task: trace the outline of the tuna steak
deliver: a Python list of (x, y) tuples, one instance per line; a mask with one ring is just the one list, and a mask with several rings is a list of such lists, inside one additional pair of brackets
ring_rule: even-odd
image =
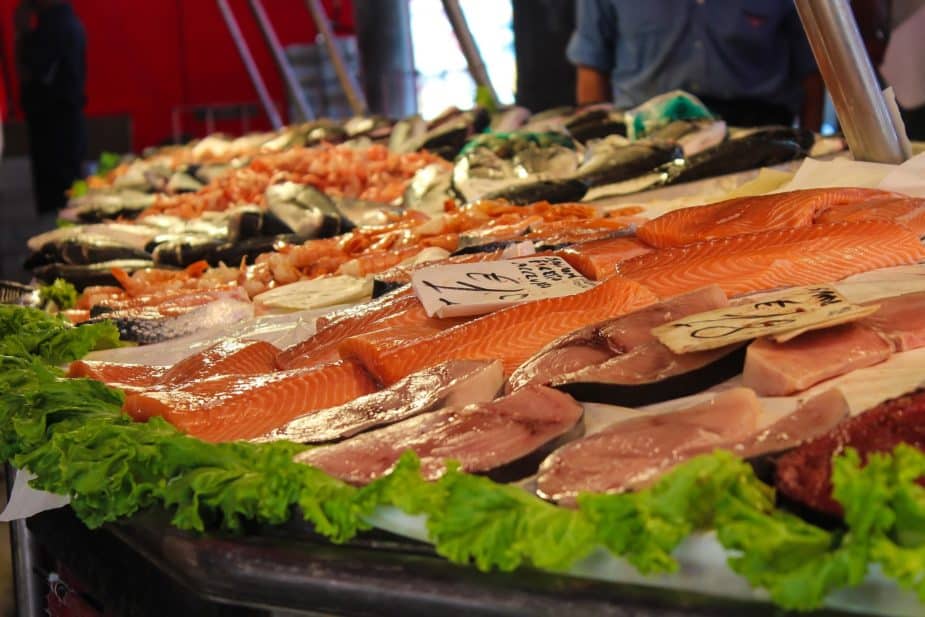
[(753, 391), (746, 388), (736, 388), (718, 394), (710, 400), (673, 413), (640, 417), (613, 425), (602, 431), (566, 445), (552, 453), (541, 465), (536, 489), (540, 496), (557, 502), (572, 503), (580, 492), (621, 492), (641, 488), (649, 484), (671, 467), (698, 454), (710, 451), (724, 444), (745, 439), (756, 431), (761, 406)]
[(351, 484), (362, 485), (388, 473), (405, 450), (413, 450), (421, 459), (423, 476), (434, 480), (445, 473), (445, 460), (459, 461), (461, 470), (469, 472), (489, 472), (509, 465), (557, 442), (576, 428), (582, 416), (582, 407), (567, 395), (542, 386), (532, 386), (494, 401), (460, 407), (450, 407), (420, 415), (389, 426), (353, 437), (337, 444), (316, 448), (297, 455), (296, 461), (314, 466)]

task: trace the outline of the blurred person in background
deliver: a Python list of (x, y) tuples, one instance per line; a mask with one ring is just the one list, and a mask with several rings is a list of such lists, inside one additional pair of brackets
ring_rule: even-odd
[(54, 212), (66, 205), (65, 191), (81, 176), (87, 141), (84, 115), (86, 66), (85, 61), (86, 38), (84, 28), (70, 4), (64, 0), (21, 0), (15, 15), (17, 66), (21, 83), (21, 101), (27, 125), (34, 187), (39, 213)]
[(915, 141), (925, 141), (925, 71), (922, 66), (925, 60), (925, 0), (892, 0), (887, 15), (891, 32), (881, 54), (880, 70), (886, 82), (894, 88), (908, 137)]
[(568, 59), (577, 66), (576, 96), (579, 104), (610, 101), (620, 108), (632, 108), (653, 97), (679, 88), (698, 96), (708, 108), (734, 126), (752, 126), (777, 124), (790, 125), (798, 116), (803, 127), (818, 131), (822, 120), (823, 85), (792, 0), (577, 0), (576, 28), (568, 47)]

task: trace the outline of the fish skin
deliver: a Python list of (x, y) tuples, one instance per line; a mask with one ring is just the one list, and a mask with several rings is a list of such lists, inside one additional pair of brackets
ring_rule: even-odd
[(256, 438), (306, 413), (338, 405), (375, 391), (376, 386), (365, 371), (356, 364), (340, 362), (313, 368), (299, 369), (256, 375), (223, 375), (184, 384), (178, 388), (128, 393), (122, 410), (139, 422), (159, 415), (181, 430), (204, 441), (221, 442)]
[[(895, 194), (873, 189), (850, 188), (836, 189), (827, 188), (802, 190), (759, 196), (742, 197), (706, 205), (685, 208), (669, 212), (642, 225), (637, 232), (639, 239), (654, 247), (661, 248), (684, 245), (731, 236), (780, 229), (789, 229), (811, 225), (819, 212), (827, 211), (837, 213), (840, 206), (882, 197), (895, 197)], [(836, 219), (830, 222), (840, 222)]]
[(601, 280), (614, 274), (618, 264), (626, 260), (652, 252), (654, 249), (637, 238), (627, 237), (607, 239), (594, 240), (558, 250), (554, 254), (564, 259), (584, 276), (593, 280)]
[(321, 443), (345, 438), (381, 426), (391, 424), (425, 412), (448, 406), (462, 406), (494, 399), (504, 382), (500, 361), (472, 361), (464, 360), (447, 362), (411, 375), (395, 384), (390, 388), (371, 393), (340, 405), (301, 416), (284, 425), (254, 440), (260, 442), (287, 440), (303, 443)]
[(578, 294), (529, 302), (499, 310), (445, 330), (429, 338), (416, 338), (403, 345), (390, 344), (387, 348), (373, 349), (358, 360), (380, 381), (387, 385), (421, 369), (449, 359), (502, 359), (507, 376), (539, 349), (558, 337), (580, 327), (641, 308), (658, 300), (645, 286), (619, 277), (611, 277), (593, 288)]
[(462, 407), (450, 407), (416, 416), (386, 427), (364, 433), (333, 445), (319, 447), (299, 454), (295, 460), (321, 469), (331, 475), (351, 484), (363, 485), (389, 472), (405, 450), (412, 450), (421, 458), (421, 474), (428, 479), (435, 479), (445, 473), (445, 460), (458, 460), (461, 470), (468, 472), (486, 472), (522, 458), (548, 443), (570, 432), (582, 418), (582, 407), (567, 395), (542, 386), (531, 386), (506, 397)]
[(155, 307), (142, 307), (122, 311), (108, 312), (83, 322), (88, 324), (103, 321), (112, 321), (119, 330), (121, 339), (146, 344), (158, 343), (194, 333), (208, 327), (223, 324), (230, 325), (254, 317), (254, 307), (249, 301), (240, 299), (230, 293), (211, 302), (199, 305), (179, 314), (164, 315)]
[(842, 279), (850, 275), (878, 268), (914, 263), (925, 259), (925, 250), (916, 235), (901, 225), (877, 221), (811, 225), (795, 229), (782, 229), (717, 239), (680, 247), (664, 248), (621, 263), (617, 266), (618, 273), (627, 278), (639, 281), (661, 296), (666, 297), (710, 284), (717, 284), (730, 296), (785, 287), (826, 283)]
[(543, 498), (565, 504), (572, 504), (579, 493), (585, 491), (605, 493), (621, 492), (644, 487), (672, 466), (695, 455), (712, 450), (724, 443), (744, 439), (756, 432), (760, 405), (753, 391), (746, 388), (734, 388), (717, 394), (713, 399), (675, 412), (635, 418), (612, 425), (601, 431), (562, 446), (542, 462), (537, 479), (537, 493)]
[(508, 392), (531, 383), (547, 384), (557, 378), (596, 365), (606, 362), (612, 358), (628, 353), (641, 346), (653, 343), (656, 339), (651, 332), (652, 328), (688, 315), (726, 306), (728, 302), (722, 290), (715, 286), (708, 286), (646, 307), (619, 317), (590, 325), (555, 340), (525, 362), (514, 372), (508, 382)]

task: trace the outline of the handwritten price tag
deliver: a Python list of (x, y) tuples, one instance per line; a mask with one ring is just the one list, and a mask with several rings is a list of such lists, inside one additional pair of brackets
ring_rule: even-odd
[(435, 266), (415, 271), (412, 276), (412, 285), (428, 316), (441, 318), (480, 315), (523, 302), (575, 294), (593, 287), (596, 283), (584, 277), (560, 257), (543, 256), (478, 263)]
[(654, 328), (652, 332), (663, 344), (676, 353), (713, 349), (763, 336), (774, 335), (775, 340), (783, 342), (807, 331), (846, 323), (872, 315), (880, 306), (861, 306), (848, 303), (844, 297), (831, 287), (818, 286), (791, 289), (772, 296), (766, 296), (754, 303), (720, 309), (694, 315)]

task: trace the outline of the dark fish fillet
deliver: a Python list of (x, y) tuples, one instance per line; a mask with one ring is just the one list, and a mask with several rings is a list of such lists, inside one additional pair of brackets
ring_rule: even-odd
[(834, 516), (841, 516), (843, 512), (841, 505), (832, 498), (831, 458), (848, 447), (856, 448), (864, 461), (870, 453), (891, 451), (902, 442), (925, 451), (925, 390), (919, 390), (911, 394), (888, 401), (842, 423), (826, 434), (803, 445), (781, 457), (777, 464), (776, 485), (779, 492), (785, 497), (814, 511)]
[(605, 362), (656, 340), (651, 333), (652, 328), (686, 316), (726, 306), (728, 300), (722, 290), (715, 286), (710, 286), (677, 296), (618, 318), (605, 321), (581, 329), (554, 341), (518, 368), (509, 380), (509, 391), (533, 383), (547, 384), (567, 374)]
[(576, 427), (582, 417), (582, 407), (566, 395), (542, 386), (531, 386), (508, 396), (489, 402), (458, 408), (451, 407), (419, 415), (387, 427), (362, 434), (337, 444), (317, 448), (297, 455), (296, 461), (317, 467), (329, 474), (352, 484), (362, 485), (388, 473), (405, 450), (413, 450), (421, 459), (423, 476), (434, 480), (445, 472), (445, 460), (458, 460), (462, 470), (469, 472), (487, 472), (509, 465), (568, 434)]
[(259, 442), (287, 440), (305, 443), (318, 443), (340, 439), (380, 426), (394, 423), (427, 411), (449, 406), (460, 406), (493, 400), (504, 383), (501, 362), (462, 360), (447, 362), (411, 375), (391, 387), (359, 398), (339, 406), (311, 413), (293, 420), (284, 426), (254, 440)]
[(758, 399), (750, 389), (737, 388), (719, 393), (711, 400), (679, 411), (636, 418), (615, 424), (605, 429), (559, 448), (542, 463), (537, 480), (537, 492), (542, 497), (559, 502), (572, 503), (579, 492), (621, 492), (644, 487), (670, 468), (682, 461), (730, 442), (747, 438), (755, 432), (760, 411)]

